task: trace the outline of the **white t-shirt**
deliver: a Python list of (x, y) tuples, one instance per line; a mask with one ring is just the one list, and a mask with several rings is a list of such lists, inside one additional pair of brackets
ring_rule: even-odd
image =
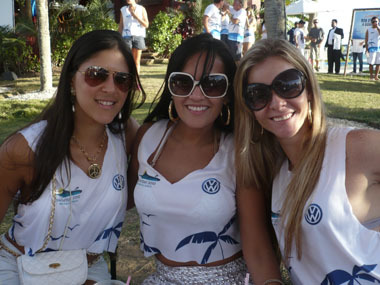
[(369, 29), (368, 27), (368, 50), (370, 53), (373, 52), (380, 52), (380, 37), (379, 33), (376, 28), (374, 28), (370, 27)]
[[(246, 10), (242, 8), (241, 9), (237, 11), (231, 6), (230, 5), (230, 10), (232, 17), (231, 21), (230, 21), (228, 29), (229, 31), (228, 39), (232, 41), (243, 42), (244, 38), (245, 25), (247, 16), (246, 15)], [(238, 19), (240, 23), (236, 24), (233, 24), (232, 19)]]
[(221, 25), (221, 14), (219, 8), (213, 4), (211, 4), (207, 6), (204, 13), (204, 16), (208, 16), (208, 24), (210, 32), (213, 37), (217, 39), (220, 39)]
[(359, 39), (353, 39), (352, 42), (352, 46), (351, 51), (354, 53), (363, 53), (364, 49), (363, 44), (364, 46), (363, 40)]
[(178, 262), (195, 261), (200, 264), (204, 264), (225, 259), (232, 256), (241, 250), (238, 222), (236, 215), (236, 199), (235, 195), (236, 185), (234, 161), (234, 147), (233, 136), (222, 134), (218, 151), (211, 160), (204, 168), (193, 171), (177, 182), (171, 183), (158, 171), (148, 163), (149, 156), (166, 143), (167, 138), (170, 134), (170, 129), (164, 135), (167, 128), (168, 120), (160, 120), (152, 125), (142, 138), (138, 151), (139, 168), (138, 173), (138, 179), (134, 192), (135, 204), (140, 217), (141, 248), (146, 256), (150, 256), (159, 253), (171, 260)]
[[(144, 26), (134, 17), (133, 17), (128, 8), (128, 6), (124, 6), (120, 9), (121, 11), (121, 15), (123, 18), (123, 29), (122, 36), (125, 37), (137, 36), (144, 37), (145, 39), (146, 34), (146, 30)], [(141, 19), (143, 16), (143, 11), (144, 7), (140, 5), (136, 5), (136, 7), (135, 14)]]
[(304, 49), (305, 47), (305, 42), (304, 33), (303, 29), (299, 28), (296, 28), (294, 32), (294, 36), (296, 37), (297, 41), (296, 41), (298, 44), (298, 48), (300, 49)]
[[(289, 256), (284, 258), (286, 267), (290, 272), (293, 285), (324, 284), (377, 284), (380, 280), (380, 232), (369, 229), (360, 223), (352, 211), (352, 207), (347, 196), (346, 186), (346, 137), (351, 129), (335, 127), (329, 130), (324, 158), (318, 183), (303, 210), (301, 225), (302, 239), (301, 245), (302, 253), (301, 259), (298, 260), (294, 242)], [(292, 172), (289, 171), (288, 159), (283, 164), (273, 183), (272, 196), (272, 221), (277, 237), (281, 251), (284, 252), (284, 230), (281, 211), (285, 196), (286, 189), (292, 177)]]

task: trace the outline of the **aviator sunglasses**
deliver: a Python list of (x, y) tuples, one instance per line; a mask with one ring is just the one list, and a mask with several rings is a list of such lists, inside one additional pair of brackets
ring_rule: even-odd
[(168, 87), (170, 92), (173, 96), (182, 97), (186, 97), (191, 95), (194, 90), (196, 86), (199, 86), (204, 96), (208, 98), (220, 98), (226, 95), (228, 87), (228, 79), (226, 75), (221, 73), (212, 73), (204, 76), (198, 81), (194, 80), (193, 76), (190, 74), (182, 72), (172, 72), (169, 77), (168, 82)]
[(84, 80), (89, 86), (94, 87), (99, 85), (106, 81), (109, 75), (112, 74), (114, 83), (117, 88), (123, 92), (127, 92), (131, 88), (133, 84), (133, 77), (131, 73), (122, 72), (110, 71), (102, 67), (96, 66), (90, 66), (84, 71), (77, 71), (84, 74)]
[(252, 83), (247, 85), (245, 89), (244, 95), (244, 99), (247, 106), (253, 111), (258, 111), (264, 108), (272, 99), (272, 89), (279, 97), (286, 99), (290, 99), (298, 97), (304, 90), (306, 82), (306, 78), (303, 73), (295, 69), (289, 69), (282, 72), (275, 77), (271, 85), (267, 85), (262, 83)]

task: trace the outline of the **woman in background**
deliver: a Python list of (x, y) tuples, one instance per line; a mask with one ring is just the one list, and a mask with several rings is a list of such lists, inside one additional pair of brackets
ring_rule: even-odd
[(142, 5), (138, 5), (135, 0), (126, 0), (126, 5), (121, 8), (121, 13), (118, 32), (122, 35), (126, 42), (129, 48), (131, 49), (138, 73), (140, 73), (140, 63), (142, 50), (145, 49), (145, 44), (146, 30), (149, 26), (149, 22), (146, 10)]

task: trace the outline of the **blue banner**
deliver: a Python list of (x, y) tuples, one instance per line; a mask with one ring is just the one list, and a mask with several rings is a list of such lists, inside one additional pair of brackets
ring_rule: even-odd
[(365, 39), (365, 35), (366, 31), (370, 26), (371, 28), (371, 18), (375, 16), (379, 17), (380, 19), (380, 9), (376, 9), (371, 10), (358, 10), (360, 11), (354, 10), (353, 28), (352, 39)]

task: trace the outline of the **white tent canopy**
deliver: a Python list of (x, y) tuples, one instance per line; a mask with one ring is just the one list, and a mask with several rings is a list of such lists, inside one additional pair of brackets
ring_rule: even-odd
[(290, 15), (311, 14), (321, 12), (325, 12), (330, 10), (325, 6), (323, 7), (322, 5), (315, 1), (309, 0), (299, 0), (291, 4), (286, 7), (286, 15)]

